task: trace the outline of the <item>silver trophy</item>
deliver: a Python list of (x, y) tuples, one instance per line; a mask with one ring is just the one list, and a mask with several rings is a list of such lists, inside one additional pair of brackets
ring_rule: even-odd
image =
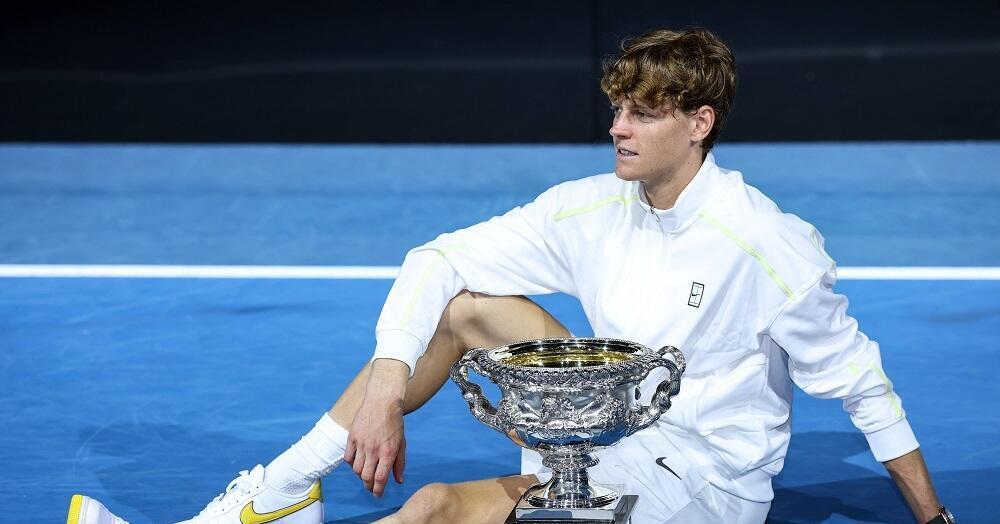
[[(612, 488), (590, 481), (587, 469), (599, 463), (591, 453), (597, 449), (613, 445), (623, 438), (651, 425), (670, 407), (672, 397), (679, 392), (681, 375), (685, 368), (685, 358), (677, 348), (666, 346), (657, 351), (629, 341), (603, 338), (563, 338), (524, 341), (492, 349), (476, 348), (467, 353), (451, 368), (451, 378), (458, 385), (474, 416), (483, 423), (505, 434), (518, 445), (542, 453), (544, 465), (553, 471), (549, 482), (532, 486), (519, 500), (512, 514), (513, 522), (626, 522), (637, 499), (636, 495), (622, 495)], [(656, 368), (666, 368), (666, 377), (659, 384), (649, 406), (640, 404), (640, 382)], [(469, 368), (498, 385), (503, 396), (495, 407), (479, 386), (468, 379)]]

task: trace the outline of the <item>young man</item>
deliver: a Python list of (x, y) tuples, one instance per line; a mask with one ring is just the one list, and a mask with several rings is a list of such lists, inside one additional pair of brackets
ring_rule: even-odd
[[(322, 522), (319, 479), (345, 460), (370, 491), (380, 496), (391, 472), (402, 483), (405, 457), (403, 415), (418, 408), (442, 386), (452, 363), (471, 347), (494, 347), (515, 340), (570, 335), (558, 321), (522, 295), (563, 292), (579, 298), (596, 335), (635, 340), (649, 347), (678, 346), (688, 358), (681, 392), (659, 422), (602, 452), (592, 475), (640, 496), (632, 522), (761, 523), (766, 517), (772, 497), (771, 478), (781, 470), (788, 443), (792, 381), (813, 396), (842, 399), (856, 426), (865, 433), (875, 457), (886, 465), (919, 522), (946, 521), (898, 397), (882, 370), (878, 345), (863, 335), (846, 312), (847, 299), (832, 292), (837, 273), (814, 227), (785, 213), (735, 173), (718, 167), (711, 152), (735, 93), (735, 65), (731, 51), (708, 30), (654, 31), (623, 43), (620, 57), (607, 63), (601, 85), (614, 107), (615, 173), (559, 184), (524, 206), (475, 226), (440, 237), (408, 254), (378, 321), (376, 353), (327, 414), (301, 440), (267, 466), (245, 472), (191, 521), (201, 523)], [(457, 484), (424, 486), (387, 522), (501, 522), (526, 488), (546, 475), (536, 454), (524, 453), (522, 475)], [(112, 516), (95, 500), (76, 496), (70, 522), (111, 522)]]

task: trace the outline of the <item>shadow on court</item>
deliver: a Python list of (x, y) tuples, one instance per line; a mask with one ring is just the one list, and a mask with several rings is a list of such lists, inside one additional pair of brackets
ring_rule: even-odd
[[(787, 486), (782, 474), (774, 480), (775, 495), (768, 521), (772, 524), (799, 522), (823, 522), (836, 514), (857, 522), (888, 522), (909, 520), (905, 503), (888, 478), (874, 475), (871, 470), (845, 462), (848, 457), (868, 451), (867, 441), (858, 432), (809, 432), (801, 434), (793, 434), (786, 466), (794, 465), (797, 472), (809, 472)], [(824, 479), (842, 479), (832, 482), (823, 482)]]
[[(846, 462), (847, 457), (870, 452), (866, 440), (858, 432), (808, 432), (800, 434), (794, 433), (786, 468), (793, 467), (796, 472), (809, 472), (805, 482), (788, 486), (781, 475), (774, 481), (775, 496), (768, 520), (768, 524), (840, 522), (912, 523), (912, 518), (903, 498), (889, 478), (875, 475), (872, 470)], [(977, 502), (988, 496), (987, 490), (1000, 473), (1000, 468), (987, 468), (978, 470), (940, 471), (932, 474), (937, 490), (962, 495), (948, 497), (948, 505), (971, 521), (981, 522), (973, 508)], [(840, 479), (830, 482), (822, 482), (824, 478)]]
[(326, 520), (325, 524), (367, 524), (394, 513), (399, 508), (394, 508), (392, 509), (379, 511), (342, 519)]
[(81, 447), (86, 453), (117, 459), (117, 464), (92, 470), (109, 495), (108, 506), (128, 521), (137, 517), (119, 504), (135, 509), (154, 523), (173, 522), (189, 518), (199, 511), (232, 480), (240, 469), (246, 469), (283, 444), (247, 440), (230, 433), (199, 430), (172, 424), (121, 423), (107, 426), (86, 428), (80, 431)]
[[(271, 456), (285, 444), (243, 439), (231, 433), (197, 430), (175, 424), (122, 423), (100, 427), (90, 427), (79, 432), (81, 453), (102, 456), (109, 465), (94, 471), (107, 493), (109, 505), (123, 516), (135, 520), (137, 512), (152, 522), (171, 522), (192, 516), (230, 481), (237, 470), (252, 466), (263, 456)], [(788, 462), (796, 472), (810, 472), (792, 479), (779, 476), (775, 482), (775, 497), (769, 519), (769, 524), (836, 522), (911, 522), (909, 512), (889, 478), (876, 475), (872, 470), (847, 462), (848, 458), (868, 451), (865, 439), (859, 433), (835, 432), (809, 432), (794, 435)], [(394, 512), (410, 494), (424, 484), (438, 481), (455, 482), (493, 475), (510, 467), (497, 461), (443, 460), (441, 455), (411, 453), (412, 468), (408, 468), (405, 489), (392, 485), (383, 499), (376, 499), (364, 491), (347, 467), (340, 468), (325, 481), (328, 524), (349, 524), (370, 522)], [(1000, 474), (1000, 467), (977, 470), (937, 472), (934, 479), (939, 486), (966, 486), (964, 500), (949, 501), (955, 506), (967, 506), (986, 494), (976, 492), (975, 487), (985, 487)], [(839, 479), (827, 483), (822, 479)], [(457, 458), (462, 452), (453, 450)]]
[[(234, 428), (232, 433), (200, 430), (169, 423), (144, 423), (138, 422), (86, 428), (79, 432), (80, 458), (108, 464), (91, 470), (106, 494), (99, 497), (115, 512), (127, 520), (161, 523), (183, 520), (197, 513), (232, 480), (241, 469), (247, 469), (286, 448), (288, 443), (259, 441), (240, 438), (236, 434), (254, 434), (245, 428)], [(348, 523), (369, 522), (393, 512), (419, 487), (434, 482), (456, 482), (515, 473), (518, 465), (509, 463), (510, 455), (497, 453), (496, 460), (465, 459), (462, 452), (449, 448), (446, 453), (441, 450), (413, 450), (409, 453), (405, 484), (400, 486), (391, 481), (383, 498), (376, 498), (365, 490), (349, 466), (339, 468), (324, 480), (324, 497), (328, 522)]]

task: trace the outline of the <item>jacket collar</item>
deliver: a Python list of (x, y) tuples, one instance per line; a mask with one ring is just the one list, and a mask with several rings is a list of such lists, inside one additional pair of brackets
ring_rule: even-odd
[(720, 174), (712, 153), (709, 152), (699, 170), (691, 181), (682, 191), (673, 207), (667, 210), (652, 208), (647, 201), (641, 182), (636, 183), (637, 201), (645, 213), (653, 213), (658, 218), (663, 231), (669, 233), (679, 232), (698, 219), (698, 211), (708, 203), (713, 193), (713, 189)]

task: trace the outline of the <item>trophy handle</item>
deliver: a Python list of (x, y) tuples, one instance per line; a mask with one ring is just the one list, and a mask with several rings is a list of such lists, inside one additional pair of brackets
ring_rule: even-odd
[[(646, 375), (657, 367), (665, 367), (669, 372), (669, 376), (659, 384), (649, 406), (641, 407), (633, 412), (634, 417), (633, 422), (630, 426), (627, 435), (630, 435), (651, 425), (671, 406), (671, 398), (679, 393), (681, 375), (686, 368), (686, 361), (682, 353), (678, 348), (671, 346), (664, 346), (657, 351), (660, 357), (654, 360), (651, 367), (646, 371)], [(672, 357), (672, 361), (664, 357), (668, 356)]]
[(481, 422), (504, 434), (505, 432), (500, 425), (496, 407), (491, 404), (489, 400), (484, 394), (481, 387), (468, 379), (468, 368), (475, 370), (478, 374), (483, 375), (479, 362), (479, 359), (485, 356), (487, 350), (483, 348), (477, 348), (468, 352), (451, 367), (450, 378), (457, 384), (473, 415)]

